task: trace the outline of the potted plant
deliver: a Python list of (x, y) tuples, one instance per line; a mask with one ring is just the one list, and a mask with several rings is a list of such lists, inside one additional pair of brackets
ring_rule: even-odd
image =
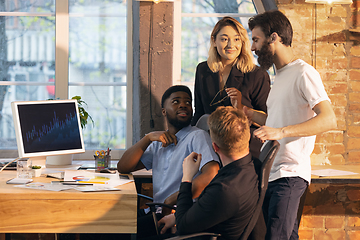
[(79, 114), (80, 116), (80, 121), (82, 129), (84, 129), (86, 126), (89, 119), (93, 124), (94, 122), (92, 118), (85, 109), (84, 106), (85, 105), (87, 105), (86, 102), (81, 99), (81, 96), (75, 96), (71, 98), (74, 99), (76, 99), (78, 103)]
[(35, 165), (33, 166), (32, 167), (32, 176), (35, 177), (40, 177), (41, 175), (41, 170), (42, 172), (41, 168), (43, 167)]

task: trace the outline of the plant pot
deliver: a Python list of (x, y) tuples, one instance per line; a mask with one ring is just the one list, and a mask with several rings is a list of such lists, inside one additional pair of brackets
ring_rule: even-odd
[(42, 172), (42, 169), (32, 169), (32, 176), (35, 177), (40, 177)]

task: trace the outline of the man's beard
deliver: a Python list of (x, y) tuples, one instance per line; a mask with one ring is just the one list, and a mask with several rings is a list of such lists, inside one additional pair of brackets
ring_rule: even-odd
[(179, 130), (190, 125), (192, 118), (193, 117), (189, 117), (189, 119), (185, 121), (181, 121), (176, 118), (168, 118), (168, 122), (177, 129)]
[(271, 51), (269, 45), (271, 43), (267, 42), (266, 41), (259, 51), (255, 51), (255, 53), (258, 57), (258, 62), (261, 68), (265, 70), (265, 71), (269, 69), (273, 65), (274, 61), (274, 55)]

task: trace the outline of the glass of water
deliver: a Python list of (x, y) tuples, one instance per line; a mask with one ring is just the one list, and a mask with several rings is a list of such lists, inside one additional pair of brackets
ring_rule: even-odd
[(17, 178), (32, 178), (32, 163), (30, 159), (26, 158), (22, 158), (22, 159), (17, 160)]

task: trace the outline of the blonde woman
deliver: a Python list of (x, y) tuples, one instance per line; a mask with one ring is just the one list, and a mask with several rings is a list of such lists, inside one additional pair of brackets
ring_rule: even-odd
[[(211, 34), (211, 43), (208, 60), (199, 64), (196, 69), (194, 99), (195, 97), (195, 112), (191, 125), (195, 125), (199, 118), (204, 114), (210, 114), (220, 106), (231, 106), (241, 109), (243, 105), (258, 110), (266, 112), (266, 101), (270, 88), (270, 82), (269, 75), (254, 64), (254, 59), (250, 47), (250, 42), (245, 29), (236, 19), (229, 17), (225, 17), (218, 21)], [(261, 145), (260, 141), (255, 139), (250, 141), (250, 149), (253, 156), (258, 157)], [(251, 132), (257, 127), (251, 126)]]

